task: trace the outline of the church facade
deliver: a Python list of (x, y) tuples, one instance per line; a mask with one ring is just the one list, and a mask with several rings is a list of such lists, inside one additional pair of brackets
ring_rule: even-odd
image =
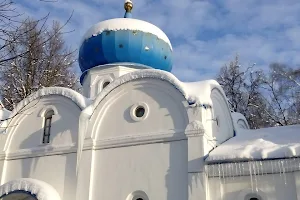
[[(258, 130), (250, 130), (246, 120), (241, 114), (231, 112), (223, 88), (214, 80), (195, 82), (181, 82), (170, 72), (172, 68), (172, 46), (167, 36), (157, 27), (147, 22), (131, 18), (132, 1), (126, 0), (125, 5), (126, 13), (124, 18), (113, 19), (101, 22), (93, 26), (84, 37), (79, 53), (79, 62), (82, 73), (81, 79), (83, 94), (64, 88), (44, 88), (21, 101), (11, 113), (2, 108), (0, 115), (2, 119), (0, 139), (0, 199), (7, 200), (94, 200), (98, 199), (151, 200), (159, 199), (172, 200), (263, 200), (300, 199), (300, 163), (298, 158), (300, 150), (300, 126), (296, 126)], [(285, 134), (283, 139), (279, 134)]]

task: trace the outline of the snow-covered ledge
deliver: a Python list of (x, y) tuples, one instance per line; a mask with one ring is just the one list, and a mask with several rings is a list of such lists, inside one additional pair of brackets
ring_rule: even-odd
[(14, 192), (27, 192), (34, 196), (39, 200), (61, 200), (61, 199), (57, 191), (50, 185), (49, 184), (42, 181), (37, 180), (35, 179), (25, 178), (23, 179), (19, 179), (8, 182), (3, 185), (0, 186), (0, 198), (1, 198)]

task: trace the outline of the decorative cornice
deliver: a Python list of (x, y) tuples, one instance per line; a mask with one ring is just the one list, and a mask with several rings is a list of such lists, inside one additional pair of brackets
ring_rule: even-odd
[(195, 121), (190, 122), (187, 127), (185, 131), (186, 136), (189, 137), (196, 137), (203, 136), (205, 134), (205, 130), (202, 123), (199, 121), (195, 120)]
[(11, 160), (20, 159), (37, 157), (46, 156), (59, 155), (72, 153), (76, 153), (77, 151), (76, 145), (74, 143), (72, 144), (57, 146), (52, 146), (48, 145), (30, 149), (22, 149), (7, 153), (6, 155), (6, 157), (4, 153), (3, 156), (2, 158), (0, 154), (0, 159)]
[(146, 144), (159, 143), (176, 141), (185, 140), (187, 139), (184, 133), (185, 132), (177, 132), (169, 131), (171, 132), (157, 133), (153, 134), (149, 134), (133, 135), (121, 137), (112, 138), (95, 141), (93, 149), (97, 150), (102, 149), (114, 148), (138, 145)]
[[(178, 132), (179, 131), (168, 131), (170, 132), (152, 133), (135, 135), (131, 135), (119, 137), (103, 139), (96, 141), (92, 139), (86, 139), (84, 142), (83, 150), (97, 150), (113, 148), (130, 146), (148, 144), (169, 142), (176, 141), (187, 140), (186, 134), (182, 131)], [(45, 156), (59, 155), (73, 153), (77, 153), (77, 147), (75, 143), (65, 145), (57, 146), (52, 146), (50, 145), (42, 146), (30, 149), (22, 149), (7, 153), (0, 153), (0, 160), (11, 160), (29, 158)]]

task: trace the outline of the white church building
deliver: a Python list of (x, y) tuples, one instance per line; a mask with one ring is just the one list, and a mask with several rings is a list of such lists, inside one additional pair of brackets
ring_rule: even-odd
[(292, 126), (250, 130), (246, 120), (241, 114), (230, 111), (224, 92), (220, 85), (214, 80), (195, 82), (181, 82), (171, 73), (172, 65), (172, 47), (167, 35), (157, 27), (147, 22), (131, 18), (132, 1), (126, 0), (125, 5), (126, 12), (124, 17), (101, 22), (93, 26), (85, 35), (79, 51), (79, 64), (82, 72), (81, 81), (83, 88), (83, 95), (66, 88), (43, 88), (20, 102), (13, 111), (7, 111), (2, 105), (0, 112), (0, 200), (6, 200), (296, 200), (300, 200), (300, 126)]

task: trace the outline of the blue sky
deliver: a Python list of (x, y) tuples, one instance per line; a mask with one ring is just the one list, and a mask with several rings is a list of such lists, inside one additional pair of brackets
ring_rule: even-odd
[[(221, 67), (233, 59), (236, 54), (240, 55), (241, 64), (248, 66), (256, 63), (256, 68), (265, 68), (272, 62), (282, 62), (294, 67), (300, 67), (300, 0), (165, 0), (161, 1), (155, 0), (134, 0), (133, 17), (150, 22), (161, 28), (169, 37), (174, 49), (174, 64), (172, 72), (181, 80), (192, 81), (214, 78)], [(78, 48), (82, 37), (89, 27), (98, 22), (106, 19), (123, 17), (124, 13), (123, 4), (125, 0), (56, 0), (56, 2), (42, 2), (38, 0), (18, 0), (15, 5), (25, 14), (38, 19), (50, 12), (50, 20), (59, 20), (64, 24), (74, 9), (74, 15), (65, 30), (75, 30), (64, 37), (73, 48)]]

